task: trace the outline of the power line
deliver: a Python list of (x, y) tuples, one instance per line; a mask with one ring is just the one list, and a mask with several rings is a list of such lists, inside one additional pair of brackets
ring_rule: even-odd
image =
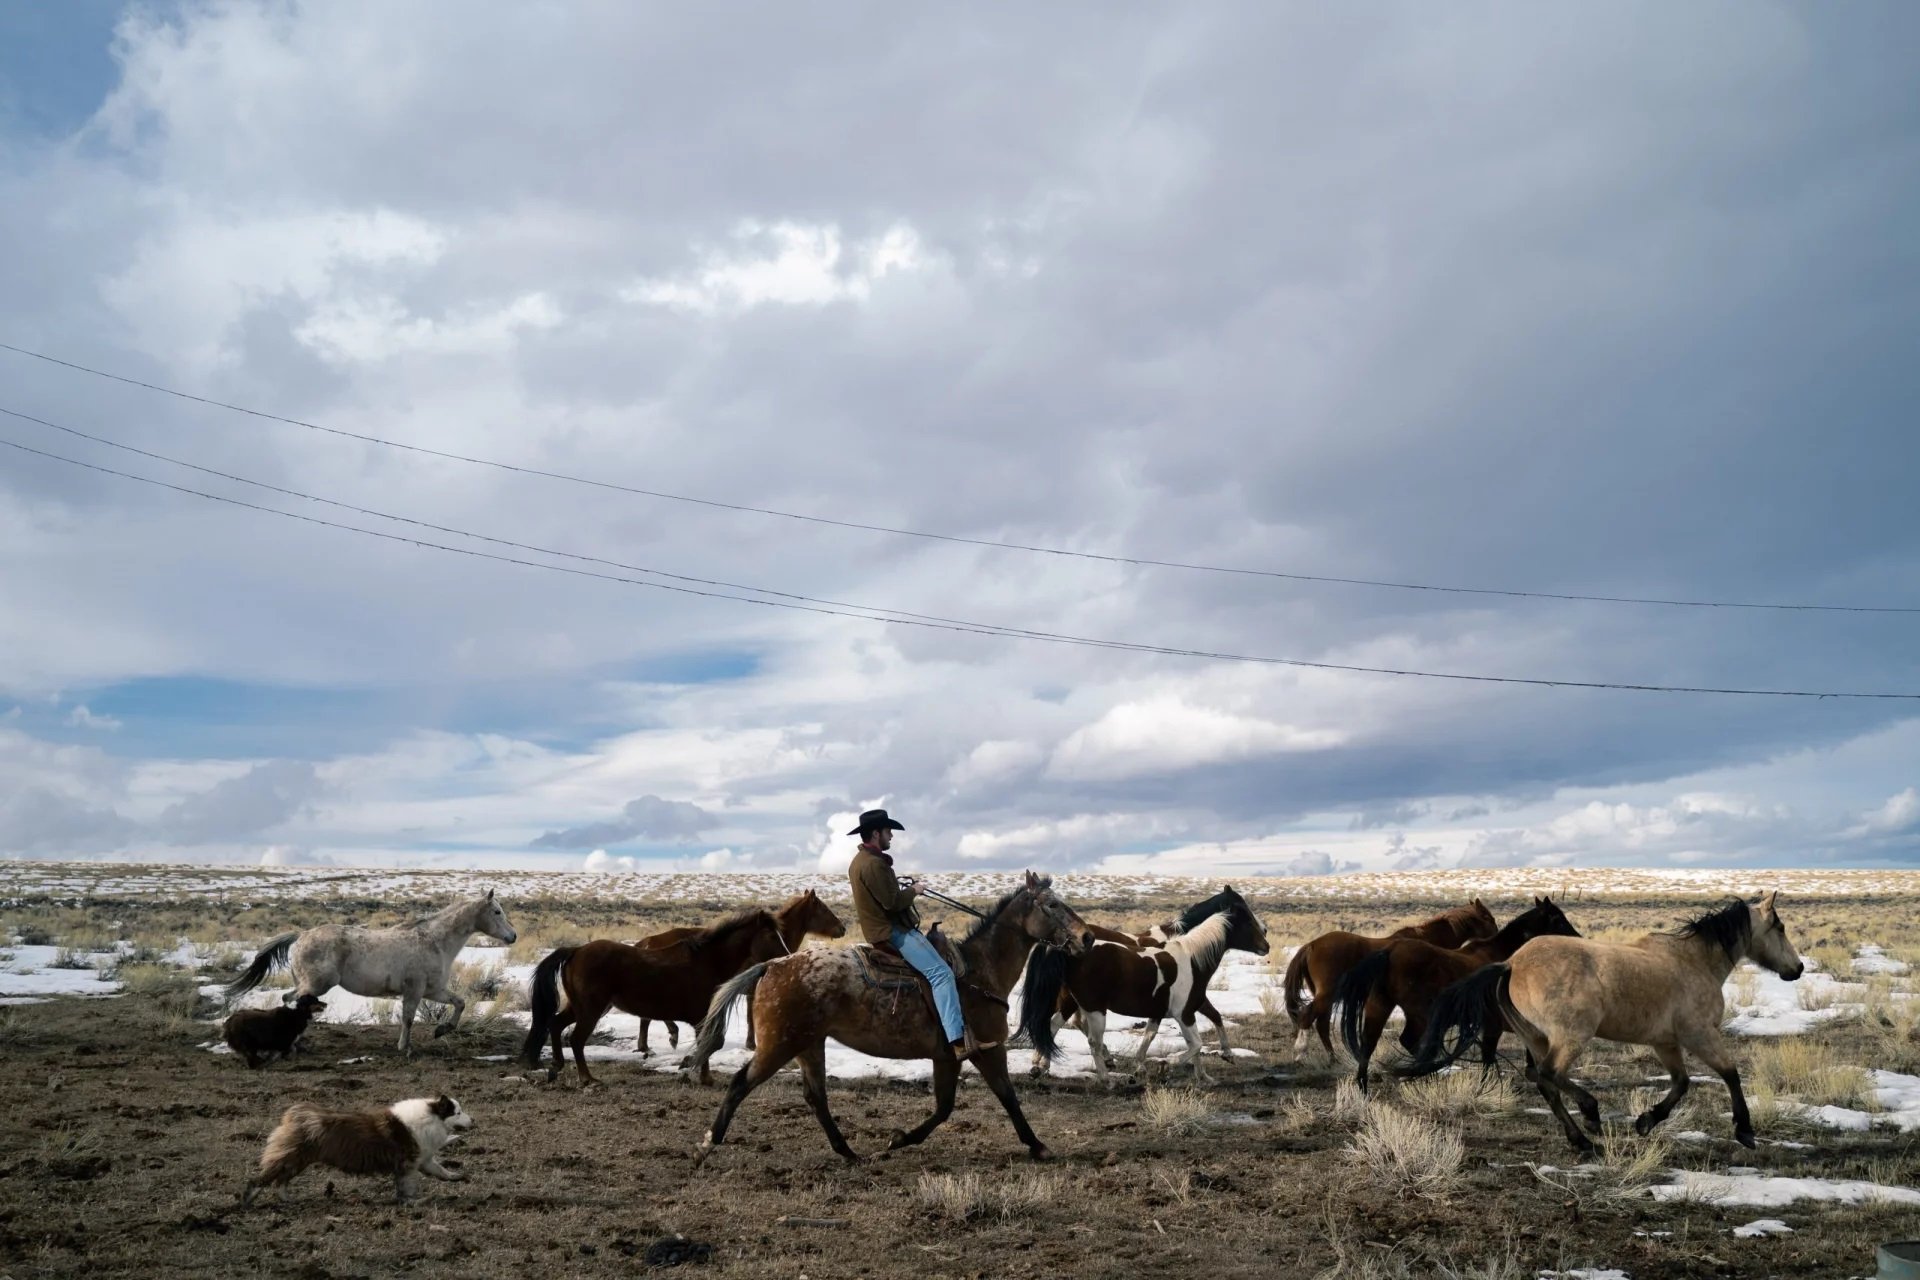
[(1448, 585), (1227, 566), (1162, 558), (1125, 556), (861, 522), (657, 490), (447, 451), (319, 424), (206, 397), (66, 360), (0, 341), (1, 350), (90, 375), (236, 413), (389, 448), (536, 477), (651, 498), (846, 529), (949, 543), (1140, 567), (1161, 568), (1292, 581), (1435, 593), (1562, 601), (1708, 609), (1885, 614), (1920, 614), (1920, 606), (1879, 606), (1721, 600), (1576, 593)]
[(1197, 658), (1350, 673), (1446, 680), (1459, 682), (1559, 688), (1820, 699), (1920, 700), (1920, 693), (1764, 689), (1589, 681), (1426, 671), (1203, 650), (1008, 628), (992, 624), (910, 615), (843, 605), (788, 593), (779, 599), (757, 598), (711, 588), (645, 580), (450, 545), (283, 510), (87, 462), (0, 438), (0, 444), (27, 454), (217, 502), (370, 537), (492, 561), (688, 595), (729, 600), (772, 608), (936, 630), (1036, 640), (1041, 642), (1164, 656)]

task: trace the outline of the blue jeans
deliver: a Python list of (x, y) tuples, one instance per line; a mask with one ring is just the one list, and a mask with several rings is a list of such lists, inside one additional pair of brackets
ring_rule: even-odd
[(952, 972), (933, 946), (921, 933), (894, 928), (891, 939), (896, 950), (919, 972), (928, 979), (946, 1038), (949, 1043), (962, 1040), (965, 1033), (961, 1006)]

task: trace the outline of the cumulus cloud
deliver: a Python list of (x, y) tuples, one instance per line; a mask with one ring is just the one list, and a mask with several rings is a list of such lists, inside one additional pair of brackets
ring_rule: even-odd
[(616, 819), (546, 832), (534, 840), (531, 847), (538, 849), (571, 849), (626, 842), (638, 839), (670, 843), (685, 841), (719, 824), (716, 818), (696, 805), (685, 801), (670, 801), (650, 794), (628, 802)]
[(166, 841), (178, 845), (209, 844), (236, 841), (279, 826), (306, 809), (326, 790), (311, 762), (278, 759), (252, 766), (244, 774), (219, 782), (207, 790), (170, 805), (160, 815), (156, 827)]
[(1057, 778), (1088, 781), (1114, 781), (1147, 774), (1167, 773), (1297, 751), (1308, 751), (1340, 745), (1345, 735), (1334, 729), (1306, 730), (1258, 718), (1187, 704), (1173, 697), (1115, 705), (1093, 723), (1070, 734), (1052, 753), (1047, 772)]
[(123, 728), (123, 722), (113, 717), (94, 713), (84, 704), (79, 704), (72, 708), (66, 719), (66, 723), (73, 727), (95, 729), (111, 732)]
[(611, 856), (603, 849), (595, 849), (583, 860), (582, 869), (591, 873), (615, 873), (632, 872), (638, 869), (639, 863), (632, 856)]

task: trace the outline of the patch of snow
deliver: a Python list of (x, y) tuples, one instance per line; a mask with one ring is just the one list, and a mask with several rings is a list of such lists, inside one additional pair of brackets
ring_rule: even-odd
[(1920, 1190), (1858, 1181), (1778, 1177), (1750, 1174), (1735, 1175), (1692, 1171), (1675, 1171), (1674, 1182), (1648, 1188), (1654, 1200), (1694, 1200), (1728, 1205), (1750, 1205), (1760, 1207), (1780, 1207), (1803, 1199), (1851, 1204), (1874, 1203), (1920, 1204)]
[(1853, 971), (1857, 974), (1903, 974), (1910, 971), (1910, 965), (1886, 955), (1884, 948), (1874, 944), (1865, 944), (1859, 948), (1852, 962)]
[(1761, 1219), (1733, 1229), (1732, 1234), (1737, 1238), (1758, 1238), (1772, 1236), (1781, 1236), (1793, 1234), (1794, 1229), (1778, 1219)]

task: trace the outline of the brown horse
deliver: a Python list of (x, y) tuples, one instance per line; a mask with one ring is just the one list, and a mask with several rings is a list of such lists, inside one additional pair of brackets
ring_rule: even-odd
[[(843, 1137), (830, 1112), (826, 1089), (825, 1043), (829, 1037), (867, 1055), (898, 1059), (932, 1059), (935, 1112), (913, 1130), (894, 1133), (889, 1150), (920, 1143), (951, 1114), (962, 1063), (953, 1054), (929, 1003), (915, 998), (888, 999), (868, 986), (858, 948), (822, 948), (756, 966), (729, 982), (714, 998), (698, 1036), (695, 1058), (703, 1064), (724, 1042), (729, 1006), (739, 997), (756, 992), (752, 1015), (759, 1033), (754, 1057), (735, 1074), (711, 1127), (696, 1153), (696, 1167), (723, 1141), (735, 1111), (749, 1093), (798, 1056), (805, 1094), (834, 1151), (850, 1162), (860, 1158)], [(1016, 1131), (1036, 1160), (1050, 1155), (1026, 1122), (1009, 1079), (1006, 1047), (1008, 1016), (1007, 997), (1035, 943), (1052, 944), (1079, 954), (1093, 944), (1087, 925), (1052, 890), (1050, 879), (1028, 872), (1021, 887), (995, 904), (957, 947), (963, 966), (957, 984), (968, 1024), (983, 1043), (998, 1042), (973, 1054), (971, 1060), (1006, 1111)]]
[[(1539, 936), (1580, 936), (1550, 897), (1536, 897), (1533, 907), (1510, 921), (1490, 939), (1471, 941), (1456, 949), (1446, 949), (1418, 939), (1402, 938), (1373, 953), (1339, 980), (1333, 998), (1340, 1011), (1342, 1036), (1357, 1065), (1356, 1080), (1363, 1092), (1367, 1089), (1369, 1063), (1394, 1008), (1402, 1008), (1406, 1022), (1399, 1041), (1410, 1054), (1417, 1051), (1427, 1027), (1430, 1008), (1442, 990), (1489, 963), (1507, 960), (1527, 942)], [(1483, 1063), (1489, 1068), (1495, 1063), (1498, 1041), (1506, 1025), (1496, 1017), (1488, 1019), (1481, 1036)]]
[(1136, 1055), (1135, 1072), (1141, 1069), (1163, 1018), (1173, 1016), (1189, 1046), (1184, 1061), (1193, 1067), (1196, 1083), (1206, 1083), (1194, 1021), (1208, 984), (1229, 947), (1265, 955), (1269, 949), (1264, 925), (1244, 902), (1229, 889), (1230, 900), (1193, 929), (1174, 936), (1160, 949), (1135, 951), (1118, 944), (1098, 943), (1082, 956), (1068, 956), (1049, 948), (1036, 949), (1027, 965), (1021, 1025), (1034, 1046), (1034, 1074), (1040, 1074), (1058, 1053), (1054, 1035), (1066, 1012), (1080, 1011), (1097, 1075), (1103, 1084), (1109, 1080), (1103, 1033), (1108, 1012), (1148, 1018)]
[(1528, 942), (1508, 962), (1491, 964), (1442, 992), (1415, 1062), (1403, 1074), (1428, 1074), (1463, 1056), (1489, 1016), (1497, 1014), (1525, 1041), (1536, 1064), (1537, 1084), (1576, 1150), (1587, 1155), (1598, 1149), (1568, 1114), (1563, 1095), (1573, 1096), (1588, 1130), (1597, 1134), (1603, 1128), (1596, 1098), (1570, 1078), (1570, 1069), (1592, 1038), (1649, 1046), (1670, 1075), (1670, 1093), (1635, 1119), (1635, 1130), (1643, 1136), (1665, 1120), (1690, 1087), (1683, 1053), (1690, 1052), (1722, 1077), (1731, 1095), (1735, 1139), (1751, 1148), (1757, 1143), (1734, 1061), (1722, 1038), (1725, 981), (1736, 964), (1747, 958), (1790, 982), (1802, 976), (1803, 966), (1777, 913), (1777, 893), (1768, 893), (1757, 905), (1735, 899), (1690, 921), (1675, 933), (1653, 933), (1627, 944), (1547, 937)]
[[(1330, 1059), (1334, 1055), (1330, 1023), (1334, 987), (1341, 975), (1395, 939), (1406, 937), (1418, 938), (1440, 947), (1455, 948), (1467, 942), (1492, 937), (1499, 928), (1490, 910), (1477, 898), (1419, 924), (1403, 926), (1384, 937), (1365, 936), (1343, 931), (1326, 932), (1300, 947), (1291, 958), (1283, 982), (1284, 1005), (1296, 1027), (1296, 1044), (1311, 1029), (1317, 1031)], [(1313, 993), (1310, 1005), (1302, 1000), (1306, 989)]]
[[(773, 913), (781, 938), (789, 952), (798, 950), (807, 936), (817, 934), (833, 940), (842, 937), (847, 933), (844, 925), (811, 888), (792, 898)], [(662, 951), (700, 936), (708, 926), (700, 927), (676, 927), (643, 938), (631, 944), (644, 950)], [(648, 1045), (651, 1018), (642, 1016), (636, 1046), (643, 1059), (651, 1054)], [(671, 1047), (678, 1047), (678, 1022), (664, 1019)], [(750, 1023), (747, 1048), (754, 1048)]]
[[(531, 1026), (522, 1051), (528, 1065), (537, 1066), (543, 1042), (551, 1036), (553, 1059), (548, 1071), (549, 1082), (556, 1078), (563, 1062), (561, 1033), (572, 1025), (571, 1047), (582, 1084), (594, 1084), (584, 1053), (588, 1039), (609, 1008), (650, 1018), (697, 1022), (720, 984), (752, 965), (792, 953), (773, 915), (762, 909), (748, 909), (704, 929), (701, 934), (661, 951), (649, 951), (611, 940), (595, 940), (578, 947), (560, 947), (539, 962), (530, 984)], [(565, 1008), (559, 1006), (558, 992), (564, 984)]]

